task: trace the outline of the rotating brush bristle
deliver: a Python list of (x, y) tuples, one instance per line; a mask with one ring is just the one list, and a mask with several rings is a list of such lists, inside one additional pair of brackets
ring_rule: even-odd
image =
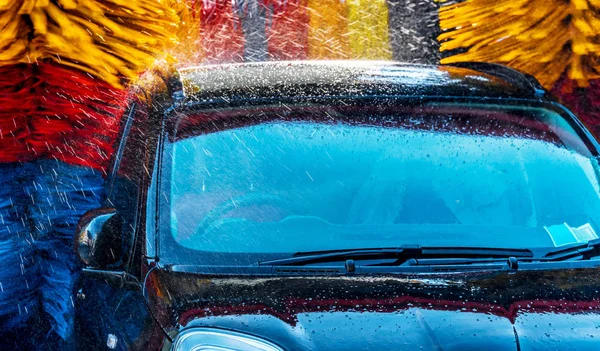
[(19, 63), (35, 63), (45, 59), (51, 59), (65, 66), (72, 67), (98, 77), (114, 86), (120, 87), (128, 81), (135, 80), (140, 73), (152, 65), (157, 53), (163, 52), (165, 45), (176, 42), (175, 34), (178, 26), (178, 18), (175, 10), (166, 6), (163, 2), (150, 0), (107, 0), (103, 1), (93, 0), (17, 0), (0, 2), (0, 66)]

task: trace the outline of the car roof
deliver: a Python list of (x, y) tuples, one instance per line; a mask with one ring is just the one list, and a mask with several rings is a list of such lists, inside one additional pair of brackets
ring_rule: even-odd
[(545, 93), (544, 89), (530, 76), (500, 65), (485, 63), (464, 63), (453, 65), (430, 65), (410, 64), (386, 61), (281, 61), (270, 62), (209, 65), (186, 68), (179, 71), (184, 87), (187, 102), (213, 102), (221, 100), (228, 103), (233, 100), (321, 97), (388, 96), (447, 97), (515, 98), (540, 100)]

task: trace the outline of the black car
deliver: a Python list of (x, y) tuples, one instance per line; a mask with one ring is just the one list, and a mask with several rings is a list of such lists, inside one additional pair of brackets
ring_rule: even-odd
[(482, 350), (600, 350), (600, 239), (600, 191), (597, 141), (574, 115), (548, 95), (535, 79), (502, 66), (478, 63), (449, 66), (427, 66), (372, 62), (281, 62), (208, 66), (182, 70), (150, 94), (131, 105), (122, 128), (122, 136), (107, 183), (109, 197), (105, 208), (92, 211), (81, 219), (75, 246), (86, 267), (80, 277), (76, 298), (78, 346), (84, 349), (192, 350)]

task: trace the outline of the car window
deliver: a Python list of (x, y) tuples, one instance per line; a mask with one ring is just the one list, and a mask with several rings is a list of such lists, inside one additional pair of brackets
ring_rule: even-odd
[(147, 125), (148, 115), (143, 104), (133, 104), (127, 116), (123, 117), (122, 137), (118, 144), (115, 154), (114, 168), (109, 180), (109, 189), (108, 206), (115, 208), (124, 220), (123, 231), (123, 246), (124, 260), (128, 261), (132, 250), (139, 217), (140, 199), (140, 191), (145, 173), (144, 162), (146, 150), (146, 145), (149, 141)]
[[(572, 127), (556, 112), (539, 108), (470, 105), (466, 108), (440, 105), (395, 114), (370, 111), (366, 108), (340, 109), (305, 108), (292, 112), (271, 111), (233, 119), (208, 113), (193, 115), (179, 125), (180, 134), (174, 133), (169, 151), (171, 174), (164, 191), (169, 195), (170, 221), (167, 236), (183, 247), (201, 251), (227, 253), (274, 253), (368, 247), (392, 247), (404, 244), (419, 244), (425, 246), (548, 247), (575, 242), (586, 235), (595, 236), (600, 208), (597, 162)], [(565, 238), (564, 231), (573, 235)]]

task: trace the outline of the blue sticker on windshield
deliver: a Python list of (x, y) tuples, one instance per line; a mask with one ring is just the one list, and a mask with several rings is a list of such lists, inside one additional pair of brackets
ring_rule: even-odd
[(591, 240), (599, 238), (589, 223), (587, 223), (579, 227), (571, 227), (566, 223), (562, 224), (549, 226), (544, 226), (545, 231), (546, 230), (553, 242), (555, 247), (569, 244), (573, 244), (582, 242), (586, 242)]

